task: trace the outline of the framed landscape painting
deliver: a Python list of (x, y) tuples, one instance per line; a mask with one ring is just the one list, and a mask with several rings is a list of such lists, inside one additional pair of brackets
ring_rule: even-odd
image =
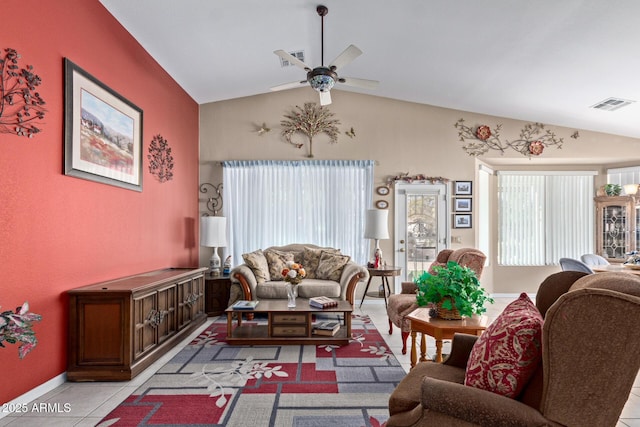
[(457, 212), (471, 212), (472, 210), (472, 199), (470, 198), (458, 198), (454, 199), (454, 211)]
[(142, 192), (142, 110), (83, 70), (65, 57), (65, 141), (64, 174)]
[(455, 181), (454, 188), (454, 195), (458, 196), (461, 195), (472, 195), (472, 182), (470, 181)]
[(471, 214), (455, 214), (454, 217), (454, 228), (470, 228), (472, 227)]

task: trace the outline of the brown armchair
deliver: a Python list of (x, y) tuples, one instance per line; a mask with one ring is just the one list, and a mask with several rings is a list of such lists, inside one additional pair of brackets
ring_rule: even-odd
[(389, 401), (390, 416), (387, 426), (549, 426), (615, 426), (627, 400), (640, 366), (640, 336), (637, 332), (637, 320), (640, 316), (640, 278), (620, 273), (603, 273), (588, 275), (582, 272), (566, 271), (551, 275), (541, 284), (536, 297), (536, 305), (544, 318), (541, 363), (518, 397), (514, 399), (476, 388), (463, 385), (468, 355), (477, 337), (460, 334), (454, 337), (450, 357), (442, 364), (423, 362), (410, 371), (393, 392)]
[[(403, 342), (402, 353), (406, 355), (406, 344), (407, 338), (410, 332), (410, 324), (406, 316), (418, 307), (416, 300), (416, 292), (417, 288), (414, 282), (403, 282), (400, 294), (390, 295), (388, 299), (387, 311), (389, 322), (389, 334), (393, 333), (393, 325), (396, 325), (401, 331), (401, 337)], [(446, 265), (447, 262), (454, 261), (463, 266), (467, 266), (476, 272), (478, 279), (481, 276), (486, 257), (481, 251), (471, 248), (463, 248), (455, 250), (446, 249), (439, 252), (435, 260), (430, 267), (429, 272), (432, 272), (433, 267), (439, 265)]]

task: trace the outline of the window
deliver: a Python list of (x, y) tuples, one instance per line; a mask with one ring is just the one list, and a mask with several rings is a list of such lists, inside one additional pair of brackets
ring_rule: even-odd
[(373, 161), (225, 161), (223, 165), (223, 210), (228, 222), (228, 243), (227, 252), (231, 254), (234, 264), (241, 264), (241, 254), (268, 247), (297, 243), (307, 243), (338, 248), (345, 254), (350, 255), (353, 261), (362, 264), (366, 263), (369, 244), (364, 237), (364, 223), (366, 210), (371, 206), (373, 190)]
[(636, 184), (640, 183), (640, 166), (634, 166), (636, 167), (613, 168), (607, 170), (607, 183), (613, 184), (617, 184), (622, 186), (626, 184)]
[(511, 266), (526, 266), (557, 265), (560, 257), (578, 258), (585, 253), (593, 253), (594, 223), (593, 213), (594, 179), (595, 172), (518, 172), (500, 171), (498, 175), (498, 208), (499, 224), (498, 261), (500, 265)]

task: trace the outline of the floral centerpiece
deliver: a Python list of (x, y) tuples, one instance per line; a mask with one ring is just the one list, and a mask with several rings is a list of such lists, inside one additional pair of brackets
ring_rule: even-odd
[(300, 283), (306, 276), (306, 272), (302, 264), (293, 262), (294, 261), (288, 261), (285, 268), (283, 269), (281, 274), (286, 282), (296, 285)]
[(295, 308), (296, 304), (297, 290), (297, 286), (306, 276), (306, 272), (302, 264), (293, 262), (294, 261), (288, 261), (285, 268), (283, 269), (281, 273), (287, 283), (287, 292), (288, 302), (287, 306), (290, 308)]
[(37, 344), (35, 333), (32, 328), (32, 322), (41, 321), (41, 316), (33, 313), (29, 313), (29, 306), (27, 301), (20, 307), (16, 308), (15, 313), (12, 311), (5, 311), (0, 313), (0, 347), (5, 347), (4, 342), (12, 344), (20, 342), (21, 344), (18, 350), (20, 359), (24, 358)]
[(464, 316), (470, 317), (474, 314), (480, 314), (486, 311), (485, 302), (493, 303), (485, 289), (481, 287), (475, 271), (468, 267), (464, 267), (453, 261), (449, 261), (446, 266), (434, 266), (434, 274), (424, 272), (414, 280), (417, 286), (417, 305), (422, 306), (437, 304), (437, 316), (446, 319), (459, 319)]

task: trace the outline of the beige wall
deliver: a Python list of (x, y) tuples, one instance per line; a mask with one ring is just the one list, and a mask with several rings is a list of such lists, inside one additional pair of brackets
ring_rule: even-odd
[[(328, 107), (341, 122), (341, 135), (337, 144), (329, 144), (325, 135), (314, 138), (314, 154), (316, 159), (370, 159), (376, 161), (375, 174), (376, 186), (384, 183), (387, 177), (407, 172), (411, 175), (441, 176), (453, 180), (475, 180), (479, 161), (463, 152), (454, 123), (462, 117), (469, 126), (486, 124), (493, 128), (497, 124), (503, 124), (501, 135), (508, 139), (515, 139), (526, 122), (488, 116), (342, 91), (332, 90), (333, 103)], [(280, 134), (280, 122), (291, 109), (306, 102), (317, 102), (317, 94), (308, 88), (298, 89), (200, 105), (200, 142), (201, 182), (219, 183), (223, 179), (219, 162), (225, 160), (251, 160), (255, 159), (306, 160), (307, 146), (297, 149), (284, 141)], [(639, 140), (580, 130), (580, 139), (569, 138), (575, 129), (546, 126), (566, 141), (562, 149), (548, 148), (540, 158), (528, 159), (516, 152), (507, 152), (502, 156), (497, 152), (488, 153), (480, 159), (497, 170), (506, 168), (543, 169), (586, 169), (603, 171), (603, 164), (617, 164), (620, 160), (610, 154), (636, 152)], [(514, 268), (497, 266), (495, 260), (496, 248), (494, 242), (488, 270), (483, 276), (483, 285), (492, 292), (499, 293), (535, 292), (539, 283), (550, 273), (559, 271), (559, 267)], [(461, 243), (452, 244), (453, 248), (476, 245), (476, 226), (469, 230), (453, 229), (451, 235), (461, 237)], [(392, 254), (395, 240), (392, 234), (391, 239), (380, 242), (384, 254)], [(385, 199), (390, 203), (390, 221), (393, 221), (393, 195), (382, 197), (374, 194), (374, 200)], [(492, 241), (497, 242), (495, 206), (493, 206)], [(259, 137), (257, 130), (263, 122), (273, 130)], [(201, 265), (206, 265), (211, 250), (201, 249)], [(357, 136), (353, 140), (343, 133), (352, 127)], [(635, 160), (628, 157), (620, 157), (628, 162)], [(206, 211), (202, 202), (200, 211)]]

